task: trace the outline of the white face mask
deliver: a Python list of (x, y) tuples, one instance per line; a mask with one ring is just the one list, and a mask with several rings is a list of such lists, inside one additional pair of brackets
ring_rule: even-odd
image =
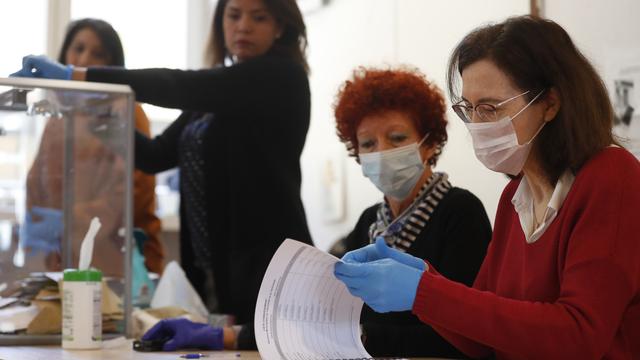
[(378, 189), (386, 195), (399, 200), (405, 199), (411, 192), (422, 175), (425, 168), (425, 161), (423, 161), (419, 150), (422, 143), (428, 138), (428, 133), (420, 142), (389, 150), (378, 152), (359, 154), (361, 164), (363, 173)]
[(507, 115), (499, 121), (479, 123), (465, 123), (465, 124), (471, 135), (476, 156), (486, 167), (494, 171), (509, 174), (515, 176), (520, 173), (527, 159), (532, 146), (532, 142), (544, 126), (545, 122), (538, 130), (530, 140), (523, 144), (519, 144), (515, 130), (512, 121), (516, 117), (533, 103), (542, 93), (542, 91), (522, 109), (512, 117)]

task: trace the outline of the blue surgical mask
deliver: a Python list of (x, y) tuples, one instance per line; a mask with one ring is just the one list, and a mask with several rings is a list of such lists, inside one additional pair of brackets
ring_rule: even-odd
[(425, 165), (420, 153), (420, 146), (428, 137), (428, 133), (420, 142), (389, 150), (378, 152), (359, 154), (363, 175), (369, 178), (372, 183), (382, 192), (387, 196), (391, 197), (398, 200), (403, 200), (411, 193), (424, 171)]

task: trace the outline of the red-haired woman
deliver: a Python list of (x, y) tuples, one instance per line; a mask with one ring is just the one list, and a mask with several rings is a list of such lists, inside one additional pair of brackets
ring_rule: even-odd
[[(484, 258), (491, 235), (491, 227), (482, 203), (469, 191), (450, 185), (447, 174), (432, 171), (447, 139), (444, 98), (436, 86), (430, 83), (419, 72), (407, 69), (380, 70), (363, 68), (355, 71), (352, 79), (346, 82), (338, 95), (335, 111), (338, 135), (362, 167), (363, 173), (384, 195), (384, 201), (365, 210), (354, 229), (345, 240), (347, 250), (353, 250), (371, 243), (378, 237), (384, 238), (389, 246), (436, 264), (442, 274), (452, 280), (471, 286)], [(408, 311), (394, 314), (378, 314), (366, 306), (361, 317), (365, 346), (372, 356), (424, 356), (457, 357), (463, 356), (433, 330)]]

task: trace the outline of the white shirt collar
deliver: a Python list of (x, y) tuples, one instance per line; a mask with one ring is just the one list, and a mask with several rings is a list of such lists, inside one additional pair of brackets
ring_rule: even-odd
[(521, 226), (525, 235), (526, 242), (530, 244), (538, 240), (555, 218), (568, 194), (576, 177), (569, 171), (565, 171), (558, 180), (556, 184), (546, 209), (543, 221), (537, 228), (534, 228), (535, 217), (534, 213), (532, 196), (526, 176), (523, 177), (511, 201), (517, 213), (518, 213)]

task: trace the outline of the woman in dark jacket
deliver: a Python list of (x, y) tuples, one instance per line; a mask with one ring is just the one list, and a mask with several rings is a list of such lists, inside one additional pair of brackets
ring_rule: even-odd
[[(409, 69), (358, 69), (345, 84), (338, 96), (335, 113), (338, 135), (362, 167), (363, 174), (384, 194), (384, 200), (363, 212), (354, 229), (345, 240), (346, 250), (355, 250), (383, 238), (392, 247), (435, 264), (446, 278), (471, 286), (484, 258), (491, 235), (491, 226), (481, 201), (467, 190), (452, 186), (446, 173), (432, 171), (447, 139), (444, 98), (436, 86), (428, 82), (420, 72)], [(373, 356), (422, 357), (450, 357), (459, 358), (464, 356), (438, 334), (409, 311), (384, 314), (377, 313), (365, 305), (361, 319), (365, 349)]]
[(238, 324), (252, 323), (255, 304), (262, 277), (273, 254), (284, 239), (289, 238), (312, 244), (300, 195), (301, 175), (299, 160), (309, 125), (310, 113), (310, 96), (305, 55), (307, 30), (295, 0), (220, 0), (215, 10), (210, 48), (213, 69), (190, 71), (162, 69), (127, 70), (112, 68), (81, 69), (62, 66), (42, 57), (32, 56), (24, 58), (23, 69), (16, 75), (127, 84), (136, 92), (136, 101), (185, 110), (161, 135), (151, 139), (136, 133), (136, 167), (150, 173), (156, 173), (178, 166), (181, 174), (181, 262), (190, 280), (205, 299), (211, 312), (234, 315)]

